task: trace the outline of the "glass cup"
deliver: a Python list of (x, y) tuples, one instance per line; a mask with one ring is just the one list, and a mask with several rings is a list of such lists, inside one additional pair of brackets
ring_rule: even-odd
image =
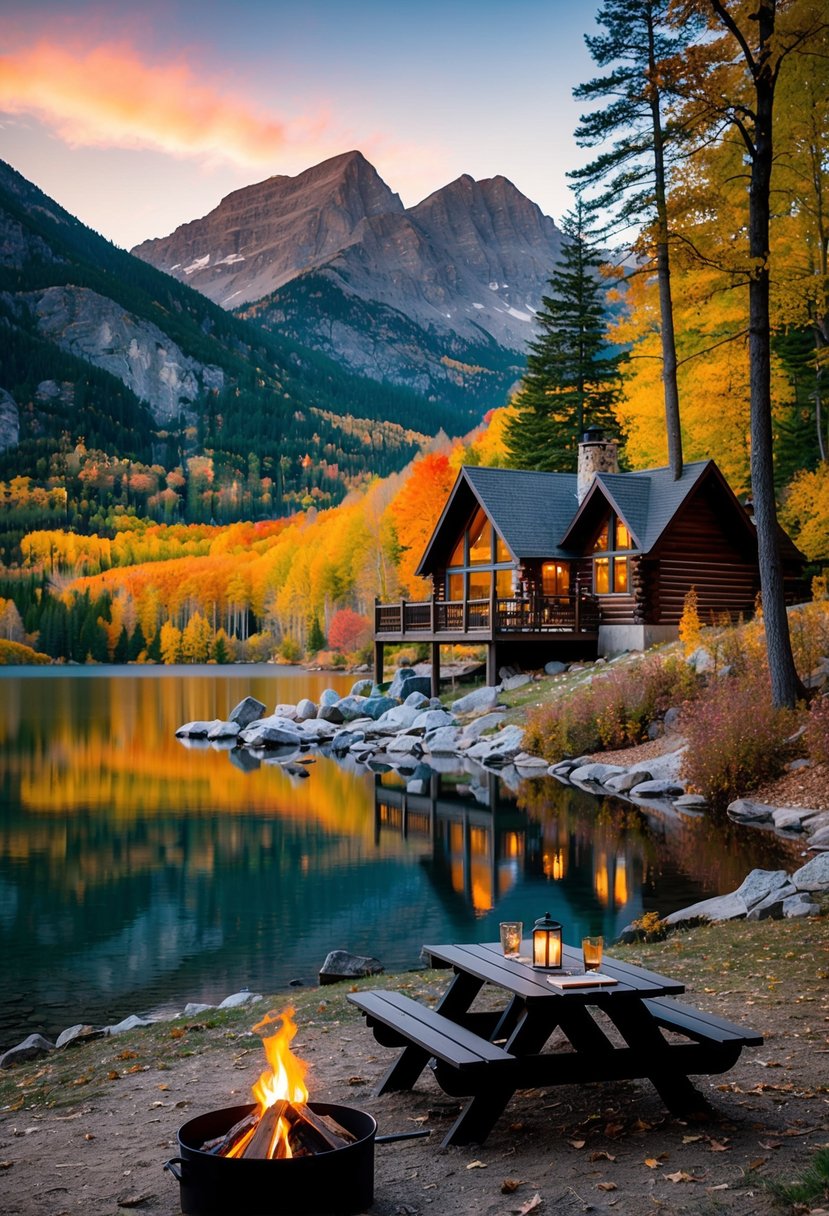
[(499, 926), (501, 947), (505, 956), (515, 956), (519, 954), (523, 932), (523, 922), (501, 922)]
[(582, 950), (584, 966), (586, 972), (597, 971), (600, 969), (603, 951), (603, 936), (585, 936), (582, 940)]

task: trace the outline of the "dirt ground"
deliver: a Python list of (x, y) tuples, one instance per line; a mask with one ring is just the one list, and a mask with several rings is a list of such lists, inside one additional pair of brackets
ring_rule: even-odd
[[(801, 1175), (817, 1147), (829, 1145), (829, 919), (720, 925), (670, 937), (665, 942), (613, 951), (684, 981), (689, 1002), (746, 1024), (766, 1035), (764, 1046), (745, 1050), (731, 1073), (698, 1080), (715, 1113), (703, 1123), (684, 1123), (668, 1116), (648, 1082), (539, 1089), (517, 1093), (485, 1145), (443, 1150), (439, 1144), (460, 1106), (440, 1092), (427, 1070), (413, 1092), (373, 1098), (372, 1089), (394, 1054), (378, 1045), (346, 998), (346, 985), (300, 991), (268, 1001), (278, 1011), (291, 999), (299, 1028), (293, 1049), (310, 1063), (311, 1098), (355, 1105), (374, 1113), (383, 1132), (428, 1128), (431, 1138), (376, 1147), (375, 1216), (507, 1216), (512, 1213), (687, 1213), (696, 1216), (753, 1216), (793, 1210), (776, 1199), (768, 1183)], [(249, 1088), (263, 1067), (261, 1043), (249, 1030), (251, 1012), (235, 1011), (166, 1023), (61, 1052), (0, 1074), (0, 1211), (5, 1216), (110, 1216), (132, 1210), (151, 1216), (172, 1216), (179, 1211), (179, 1186), (161, 1167), (177, 1151), (176, 1129), (200, 1113), (249, 1101)], [(417, 999), (435, 1001), (448, 980), (444, 972), (416, 972), (359, 985), (404, 988)]]

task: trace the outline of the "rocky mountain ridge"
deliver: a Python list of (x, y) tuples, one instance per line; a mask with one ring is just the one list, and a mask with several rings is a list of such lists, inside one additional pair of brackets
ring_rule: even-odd
[(133, 253), (265, 328), (288, 335), (371, 377), (409, 386), (425, 396), (452, 399), (453, 389), (476, 397), (483, 408), (502, 403), (506, 390), (520, 376), (535, 314), (559, 256), (561, 235), (555, 223), (503, 176), (477, 181), (465, 174), (407, 210), (359, 151), (332, 158), (292, 178), (275, 177), (227, 196), (209, 215), (184, 225), (165, 238), (145, 241)]

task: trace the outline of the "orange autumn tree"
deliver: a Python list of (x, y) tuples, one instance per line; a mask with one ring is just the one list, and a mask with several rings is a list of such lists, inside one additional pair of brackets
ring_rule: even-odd
[(431, 580), (416, 577), (415, 571), (428, 541), (439, 518), (456, 477), (456, 470), (446, 451), (427, 454), (413, 463), (411, 474), (388, 508), (396, 534), (400, 552), (398, 571), (400, 584), (406, 597), (415, 600), (427, 598), (431, 593)]

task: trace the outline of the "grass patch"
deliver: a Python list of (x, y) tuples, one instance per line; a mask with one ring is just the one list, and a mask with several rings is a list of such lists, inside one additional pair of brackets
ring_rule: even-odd
[(812, 1162), (797, 1179), (786, 1182), (775, 1180), (769, 1181), (768, 1188), (778, 1199), (793, 1206), (807, 1205), (811, 1207), (816, 1201), (829, 1200), (829, 1149), (823, 1148), (817, 1151)]

